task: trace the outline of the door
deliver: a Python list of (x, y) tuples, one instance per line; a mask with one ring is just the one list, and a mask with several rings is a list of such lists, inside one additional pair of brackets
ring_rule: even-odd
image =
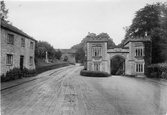
[(20, 69), (23, 70), (24, 58), (24, 56), (20, 56)]
[(100, 71), (100, 64), (99, 63), (95, 63), (94, 66), (94, 71)]

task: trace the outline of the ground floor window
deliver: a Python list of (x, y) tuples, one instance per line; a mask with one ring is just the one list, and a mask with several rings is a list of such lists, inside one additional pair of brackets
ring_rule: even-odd
[(33, 65), (33, 57), (31, 55), (29, 61), (30, 65)]
[(13, 65), (13, 55), (11, 54), (7, 54), (6, 64), (9, 65)]
[(144, 64), (142, 63), (137, 63), (136, 66), (136, 72), (138, 72), (143, 73), (144, 71)]
[(94, 63), (94, 71), (100, 71), (100, 63)]

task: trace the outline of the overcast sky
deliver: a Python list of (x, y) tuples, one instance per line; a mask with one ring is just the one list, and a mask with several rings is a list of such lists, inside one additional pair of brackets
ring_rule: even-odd
[(26, 0), (27, 1), (20, 0), (14, 1), (16, 0), (5, 0), (6, 8), (9, 9), (8, 20), (13, 23), (13, 25), (17, 27), (37, 40), (46, 41), (51, 44), (55, 48), (70, 48), (74, 45), (80, 43), (81, 41), (89, 32), (98, 34), (103, 32), (108, 33), (115, 43), (119, 44), (124, 37), (125, 33), (123, 27), (129, 26), (131, 24), (137, 10), (144, 7), (147, 3), (150, 4), (155, 3), (160, 1), (164, 2), (167, 0), (76, 0), (65, 0), (61, 1), (55, 0), (38, 0), (34, 1)]

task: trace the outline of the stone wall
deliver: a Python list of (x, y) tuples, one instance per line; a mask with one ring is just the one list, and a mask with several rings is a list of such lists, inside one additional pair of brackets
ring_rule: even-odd
[[(5, 73), (11, 69), (13, 69), (15, 67), (20, 68), (20, 57), (21, 55), (24, 56), (23, 68), (24, 67), (28, 69), (35, 69), (34, 57), (35, 51), (35, 41), (27, 38), (15, 33), (8, 30), (2, 28), (1, 31), (1, 74)], [(14, 45), (8, 44), (7, 41), (8, 34), (10, 34), (14, 35)], [(11, 65), (7, 65), (7, 59), (6, 61), (7, 57), (7, 54), (12, 54), (13, 56), (13, 64)], [(25, 40), (25, 47), (22, 47), (21, 44), (21, 38), (24, 38)], [(33, 57), (33, 64), (30, 65), (30, 56)], [(33, 49), (30, 48), (30, 42), (33, 42)]]

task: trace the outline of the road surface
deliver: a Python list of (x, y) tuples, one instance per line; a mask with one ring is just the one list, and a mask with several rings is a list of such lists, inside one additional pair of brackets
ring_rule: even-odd
[(2, 90), (1, 95), (1, 114), (4, 115), (166, 115), (167, 109), (167, 84), (159, 84), (155, 82), (152, 82), (137, 78), (124, 77), (120, 76), (115, 76), (103, 78), (99, 78), (85, 77), (79, 75), (79, 71), (83, 68), (79, 66), (77, 66), (67, 68), (53, 71), (47, 75), (40, 78), (8, 89)]

